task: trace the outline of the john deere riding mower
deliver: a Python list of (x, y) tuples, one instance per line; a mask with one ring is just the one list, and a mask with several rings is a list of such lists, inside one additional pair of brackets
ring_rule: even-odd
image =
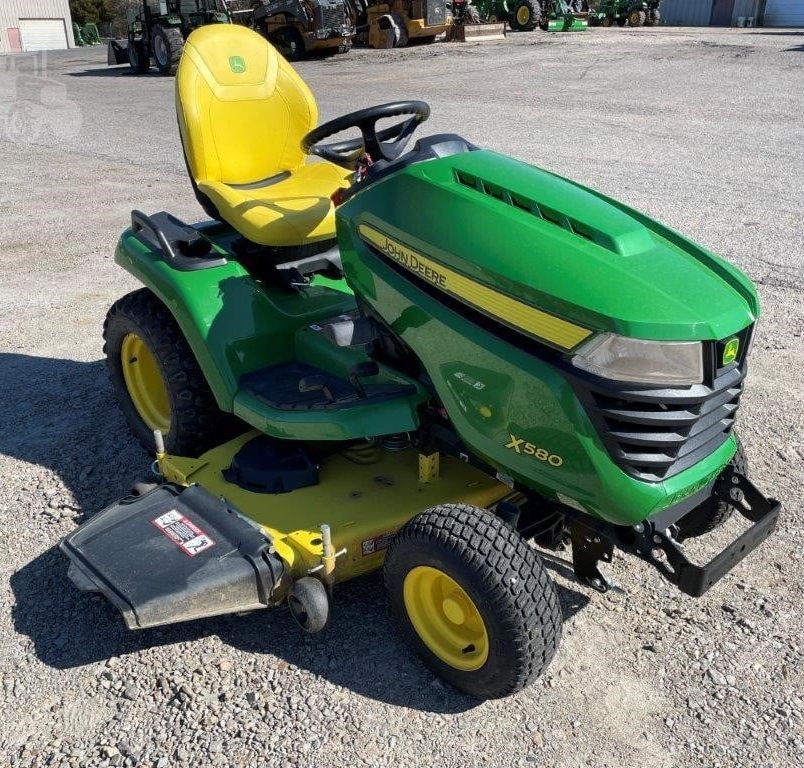
[[(114, 259), (145, 285), (112, 305), (103, 328), (108, 369), (123, 412), (135, 436), (153, 453), (159, 482), (91, 517), (62, 543), (76, 585), (105, 594), (132, 629), (286, 604), (300, 626), (312, 633), (326, 626), (338, 583), (382, 568), (393, 618), (404, 638), (430, 668), (460, 689), (481, 698), (508, 695), (539, 675), (550, 662), (560, 638), (562, 617), (556, 591), (535, 547), (570, 548), (577, 579), (603, 592), (609, 585), (599, 563), (611, 561), (614, 546), (639, 558), (688, 595), (701, 595), (772, 533), (781, 507), (751, 484), (734, 428), (759, 308), (755, 289), (741, 272), (684, 237), (613, 199), (450, 134), (428, 136), (405, 148), (430, 109), (420, 101), (396, 102), (354, 112), (317, 127), (317, 105), (303, 81), (260, 35), (233, 24), (199, 29), (186, 42), (176, 82), (178, 122), (193, 189), (212, 221), (191, 226), (166, 213), (134, 212)], [(752, 524), (707, 565), (689, 561), (682, 541), (718, 526), (735, 509)], [(249, 126), (249, 142), (232, 140), (231, 124)], [(360, 138), (329, 139), (347, 129), (359, 129)]]
[(152, 57), (158, 71), (165, 75), (175, 75), (185, 38), (195, 29), (207, 24), (218, 23), (229, 23), (231, 19), (225, 0), (141, 0), (138, 11), (133, 16), (129, 24), (127, 45), (115, 40), (109, 41), (107, 59), (109, 65), (129, 64), (134, 73), (143, 74), (149, 72)]

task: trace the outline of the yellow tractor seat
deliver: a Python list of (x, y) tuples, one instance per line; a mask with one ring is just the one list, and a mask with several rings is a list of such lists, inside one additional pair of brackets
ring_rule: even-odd
[(249, 240), (260, 245), (280, 247), (304, 245), (335, 238), (334, 206), (329, 197), (340, 187), (348, 186), (349, 172), (329, 162), (307, 162), (299, 142), (318, 122), (318, 110), (311, 92), (301, 78), (265, 38), (243, 26), (215, 24), (196, 29), (186, 41), (176, 77), (176, 107), (183, 148), (196, 195), (208, 214), (227, 223)]

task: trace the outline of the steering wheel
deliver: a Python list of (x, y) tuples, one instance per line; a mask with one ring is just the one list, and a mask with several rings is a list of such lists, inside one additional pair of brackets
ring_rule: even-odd
[[(306, 153), (318, 156), (350, 170), (355, 170), (361, 158), (367, 154), (373, 162), (380, 160), (393, 161), (400, 156), (416, 128), (430, 116), (430, 106), (423, 101), (401, 101), (379, 105), (354, 112), (324, 123), (306, 134), (301, 141), (301, 148)], [(327, 144), (320, 143), (331, 136), (356, 126), (361, 132), (361, 137)], [(376, 126), (377, 120), (396, 116), (409, 116), (405, 119), (377, 133)]]

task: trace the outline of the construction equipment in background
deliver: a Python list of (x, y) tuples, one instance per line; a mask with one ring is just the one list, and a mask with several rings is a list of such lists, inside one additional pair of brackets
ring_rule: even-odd
[(98, 28), (96, 24), (88, 21), (83, 27), (82, 32), (85, 44), (90, 45), (101, 45), (102, 42)]
[(194, 29), (212, 23), (228, 23), (232, 20), (225, 0), (142, 0), (137, 9), (129, 12), (128, 37), (126, 43), (111, 39), (108, 46), (107, 63), (112, 66), (127, 63), (135, 74), (145, 74), (150, 70), (152, 58), (157, 69), (162, 75), (175, 75), (185, 40)]
[(622, 27), (626, 25), (634, 27), (641, 26), (654, 26), (660, 24), (661, 16), (659, 8), (661, 0), (599, 0), (594, 9), (589, 15), (589, 23), (594, 26), (599, 26), (609, 27), (615, 24)]
[(314, 52), (325, 53), (344, 53), (350, 51), (355, 33), (351, 10), (342, 0), (272, 0), (256, 0), (253, 7), (252, 27), (266, 37), (288, 60), (295, 61), (301, 59)]
[(469, 0), (453, 0), (451, 4), (451, 10), (453, 21), (447, 33), (447, 40), (454, 42), (474, 42), (498, 40), (506, 39), (506, 23), (503, 17), (484, 19), (479, 11), (478, 7)]
[(81, 27), (77, 22), (73, 22), (73, 32), (74, 40), (76, 47), (85, 47), (86, 43), (83, 38)]
[(539, 0), (474, 0), (473, 5), (477, 11), (481, 20), (488, 23), (507, 22), (512, 30), (521, 31), (529, 31), (538, 26), (542, 18), (542, 8)]
[(410, 41), (433, 42), (437, 36), (446, 32), (452, 21), (447, 13), (445, 0), (392, 0), (381, 2), (373, 0), (351, 0), (353, 22), (356, 28), (355, 40), (360, 43), (375, 48), (405, 47)]
[[(468, 8), (474, 9), (481, 22), (496, 23), (508, 23), (511, 29), (517, 31), (530, 31), (538, 27), (546, 31), (579, 31), (587, 28), (586, 18), (588, 10), (588, 2), (568, 2), (560, 0), (474, 0)], [(460, 7), (461, 3), (453, 0), (453, 14), (458, 18), (454, 10)], [(472, 12), (464, 12), (468, 16)]]
[[(543, 31), (558, 32), (585, 31), (588, 25), (587, 18), (588, 13), (577, 9), (575, 3), (564, 0), (542, 0), (542, 11), (539, 26)], [(583, 7), (582, 2), (577, 5)]]

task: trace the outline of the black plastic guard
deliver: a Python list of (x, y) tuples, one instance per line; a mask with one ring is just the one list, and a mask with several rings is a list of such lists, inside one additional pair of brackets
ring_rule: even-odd
[(94, 516), (62, 541), (60, 547), (70, 560), (69, 577), (81, 590), (100, 592), (120, 610), (129, 628), (142, 628), (261, 608), (272, 603), (271, 594), (283, 571), (282, 559), (271, 552), (271, 541), (261, 529), (199, 486), (184, 488), (171, 484), (165, 484), (142, 496), (123, 499)]

